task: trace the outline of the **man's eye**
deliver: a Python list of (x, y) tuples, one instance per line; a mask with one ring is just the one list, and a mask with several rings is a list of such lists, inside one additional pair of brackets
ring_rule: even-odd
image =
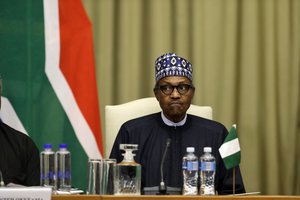
[(167, 86), (166, 89), (168, 90), (172, 90), (174, 88), (171, 86)]
[(161, 87), (163, 88), (161, 89), (166, 90), (172, 90), (172, 86), (166, 85)]
[(184, 84), (183, 85), (179, 85), (178, 88), (181, 90), (187, 90), (188, 86)]

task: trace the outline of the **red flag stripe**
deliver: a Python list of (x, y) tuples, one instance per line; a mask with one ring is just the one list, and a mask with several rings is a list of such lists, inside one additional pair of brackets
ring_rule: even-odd
[[(60, 59), (65, 59), (60, 56), (61, 48), (61, 44), (66, 47), (62, 50), (76, 51), (72, 48), (68, 48), (65, 43), (60, 37), (60, 25), (59, 18), (62, 19), (59, 15), (58, 0), (44, 0), (44, 9), (45, 31), (45, 53), (46, 51), (45, 60), (45, 72), (52, 86), (74, 129), (76, 135), (89, 158), (102, 158), (100, 150), (102, 147), (101, 131), (99, 115), (96, 115), (96, 119), (94, 123), (87, 122), (88, 118), (83, 114), (82, 107), (80, 107), (78, 101), (75, 97), (74, 88), (83, 86), (75, 85), (71, 86), (60, 68)], [(85, 103), (92, 105), (93, 102), (97, 102), (95, 109), (97, 113), (99, 113), (97, 100), (88, 103), (89, 98), (87, 98)], [(94, 133), (90, 124), (98, 126), (99, 133)], [(77, 72), (77, 68), (82, 69), (82, 66), (78, 66), (76, 61), (72, 69)], [(90, 88), (86, 83), (91, 83), (87, 80), (84, 88)], [(72, 4), (76, 1), (65, 1)], [(80, 94), (76, 91), (76, 98)], [(63, 5), (64, 9), (69, 5)], [(90, 87), (96, 89), (96, 85)], [(81, 55), (76, 54), (76, 58)], [(98, 141), (95, 139), (97, 134)], [(82, 70), (78, 70), (83, 74)], [(63, 55), (69, 55), (68, 53)], [(90, 66), (84, 66), (87, 68)], [(78, 1), (77, 3), (82, 3)]]
[(65, 0), (59, 2), (60, 40), (61, 38), (60, 49), (61, 50), (60, 57), (60, 68), (64, 75), (74, 95), (76, 101), (87, 122), (91, 128), (96, 140), (101, 153), (103, 153), (101, 128), (100, 123), (100, 119), (98, 101), (96, 82), (94, 56), (92, 34), (92, 26), (84, 10), (84, 8), (80, 0)]

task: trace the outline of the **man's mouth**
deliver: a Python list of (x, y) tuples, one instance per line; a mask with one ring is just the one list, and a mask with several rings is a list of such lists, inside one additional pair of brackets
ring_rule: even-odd
[(172, 106), (176, 105), (174, 106), (178, 105), (181, 105), (183, 103), (179, 102), (172, 102), (168, 105)]

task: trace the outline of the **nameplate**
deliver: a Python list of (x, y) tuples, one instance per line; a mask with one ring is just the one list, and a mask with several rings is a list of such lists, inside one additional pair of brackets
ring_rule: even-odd
[(51, 195), (52, 191), (51, 188), (39, 187), (18, 188), (2, 187), (1, 187), (0, 190), (0, 200), (51, 200)]

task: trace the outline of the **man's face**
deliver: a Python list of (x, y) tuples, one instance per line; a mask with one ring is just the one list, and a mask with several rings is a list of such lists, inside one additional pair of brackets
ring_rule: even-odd
[[(160, 106), (163, 111), (164, 115), (170, 120), (174, 122), (178, 122), (182, 120), (184, 117), (191, 103), (192, 99), (194, 95), (194, 87), (193, 87), (191, 82), (188, 78), (181, 76), (169, 76), (171, 77), (167, 77), (160, 79), (157, 85), (157, 89), (154, 89), (154, 91), (156, 98), (159, 102)], [(173, 89), (172, 85), (173, 86), (180, 86), (178, 87)]]

